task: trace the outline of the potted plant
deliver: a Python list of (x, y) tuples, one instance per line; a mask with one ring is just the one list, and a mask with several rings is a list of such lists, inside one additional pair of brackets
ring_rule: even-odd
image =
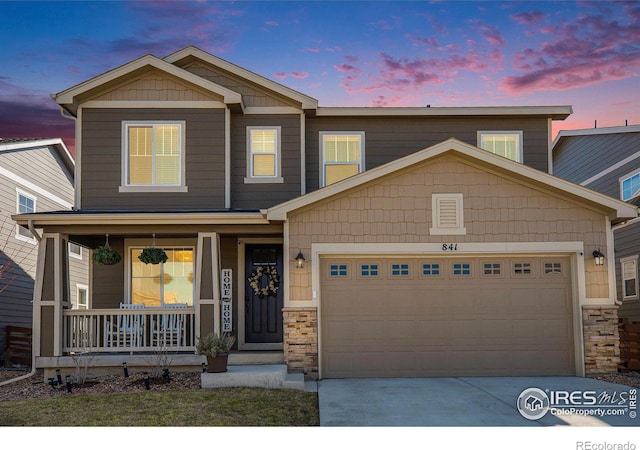
[(210, 333), (202, 338), (198, 337), (196, 348), (197, 353), (207, 357), (207, 372), (212, 373), (219, 373), (227, 371), (227, 367), (228, 355), (235, 342), (235, 336), (225, 333), (221, 335), (217, 333)]
[(167, 261), (168, 257), (165, 251), (161, 248), (152, 247), (148, 247), (143, 249), (141, 253), (138, 257), (140, 261), (146, 264), (156, 264), (163, 263)]
[(99, 247), (93, 251), (92, 258), (95, 263), (106, 265), (112, 265), (116, 264), (120, 262), (122, 258), (120, 254), (109, 246), (108, 236), (107, 234), (105, 245)]

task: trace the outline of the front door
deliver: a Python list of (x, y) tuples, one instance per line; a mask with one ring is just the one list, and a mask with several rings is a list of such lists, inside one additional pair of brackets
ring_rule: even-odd
[(282, 244), (247, 244), (245, 250), (245, 343), (281, 343), (283, 339), (283, 288), (282, 284), (283, 256)]

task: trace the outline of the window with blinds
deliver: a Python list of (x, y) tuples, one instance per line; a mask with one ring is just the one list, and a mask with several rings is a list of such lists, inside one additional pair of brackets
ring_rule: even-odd
[(250, 179), (258, 179), (262, 178), (271, 179), (279, 177), (280, 141), (279, 137), (280, 133), (280, 127), (247, 127), (247, 155), (248, 153), (247, 176)]
[(631, 257), (620, 259), (621, 264), (623, 296), (623, 298), (638, 298), (638, 277), (637, 264), (638, 256)]
[(489, 131), (478, 131), (478, 147), (500, 156), (519, 162), (522, 162), (522, 131), (497, 132)]
[(141, 124), (130, 123), (125, 124), (127, 140), (127, 161), (126, 186), (179, 186), (183, 185), (182, 175), (183, 171), (184, 157), (183, 133), (184, 123)]
[(463, 210), (463, 198), (462, 194), (432, 194), (432, 228), (430, 228), (430, 234), (437, 235), (461, 235), (466, 234), (466, 228), (464, 227)]
[(364, 170), (363, 158), (364, 150), (364, 132), (320, 132), (321, 150), (321, 164), (322, 168), (321, 177), (321, 186), (326, 186), (357, 174)]

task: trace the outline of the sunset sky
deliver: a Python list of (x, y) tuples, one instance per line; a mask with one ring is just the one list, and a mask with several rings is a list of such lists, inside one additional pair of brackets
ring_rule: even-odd
[(554, 122), (554, 132), (564, 129), (600, 127), (640, 124), (640, 2), (508, 1), (221, 1), (180, 1), (0, 2), (0, 46), (4, 60), (0, 72), (0, 137), (61, 137), (73, 148), (73, 121), (62, 118), (51, 95), (149, 53), (162, 57), (191, 44), (319, 100), (320, 106), (427, 106), (572, 105), (575, 112), (566, 121)]

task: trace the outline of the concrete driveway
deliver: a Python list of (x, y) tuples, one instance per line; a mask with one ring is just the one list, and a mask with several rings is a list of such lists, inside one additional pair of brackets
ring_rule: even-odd
[[(519, 426), (640, 426), (640, 419), (635, 416), (640, 407), (633, 404), (634, 388), (581, 377), (464, 377), (458, 378), (324, 379), (318, 382), (320, 426)], [(535, 395), (548, 396), (550, 407), (566, 406), (575, 408), (567, 414), (555, 415), (548, 411), (543, 417), (531, 420), (522, 416), (518, 409), (518, 397), (527, 390), (520, 403), (531, 400), (536, 401)], [(539, 388), (532, 397), (530, 388)], [(584, 414), (586, 406), (592, 414)], [(603, 415), (597, 415), (598, 408)], [(590, 404), (580, 406), (576, 403)]]

